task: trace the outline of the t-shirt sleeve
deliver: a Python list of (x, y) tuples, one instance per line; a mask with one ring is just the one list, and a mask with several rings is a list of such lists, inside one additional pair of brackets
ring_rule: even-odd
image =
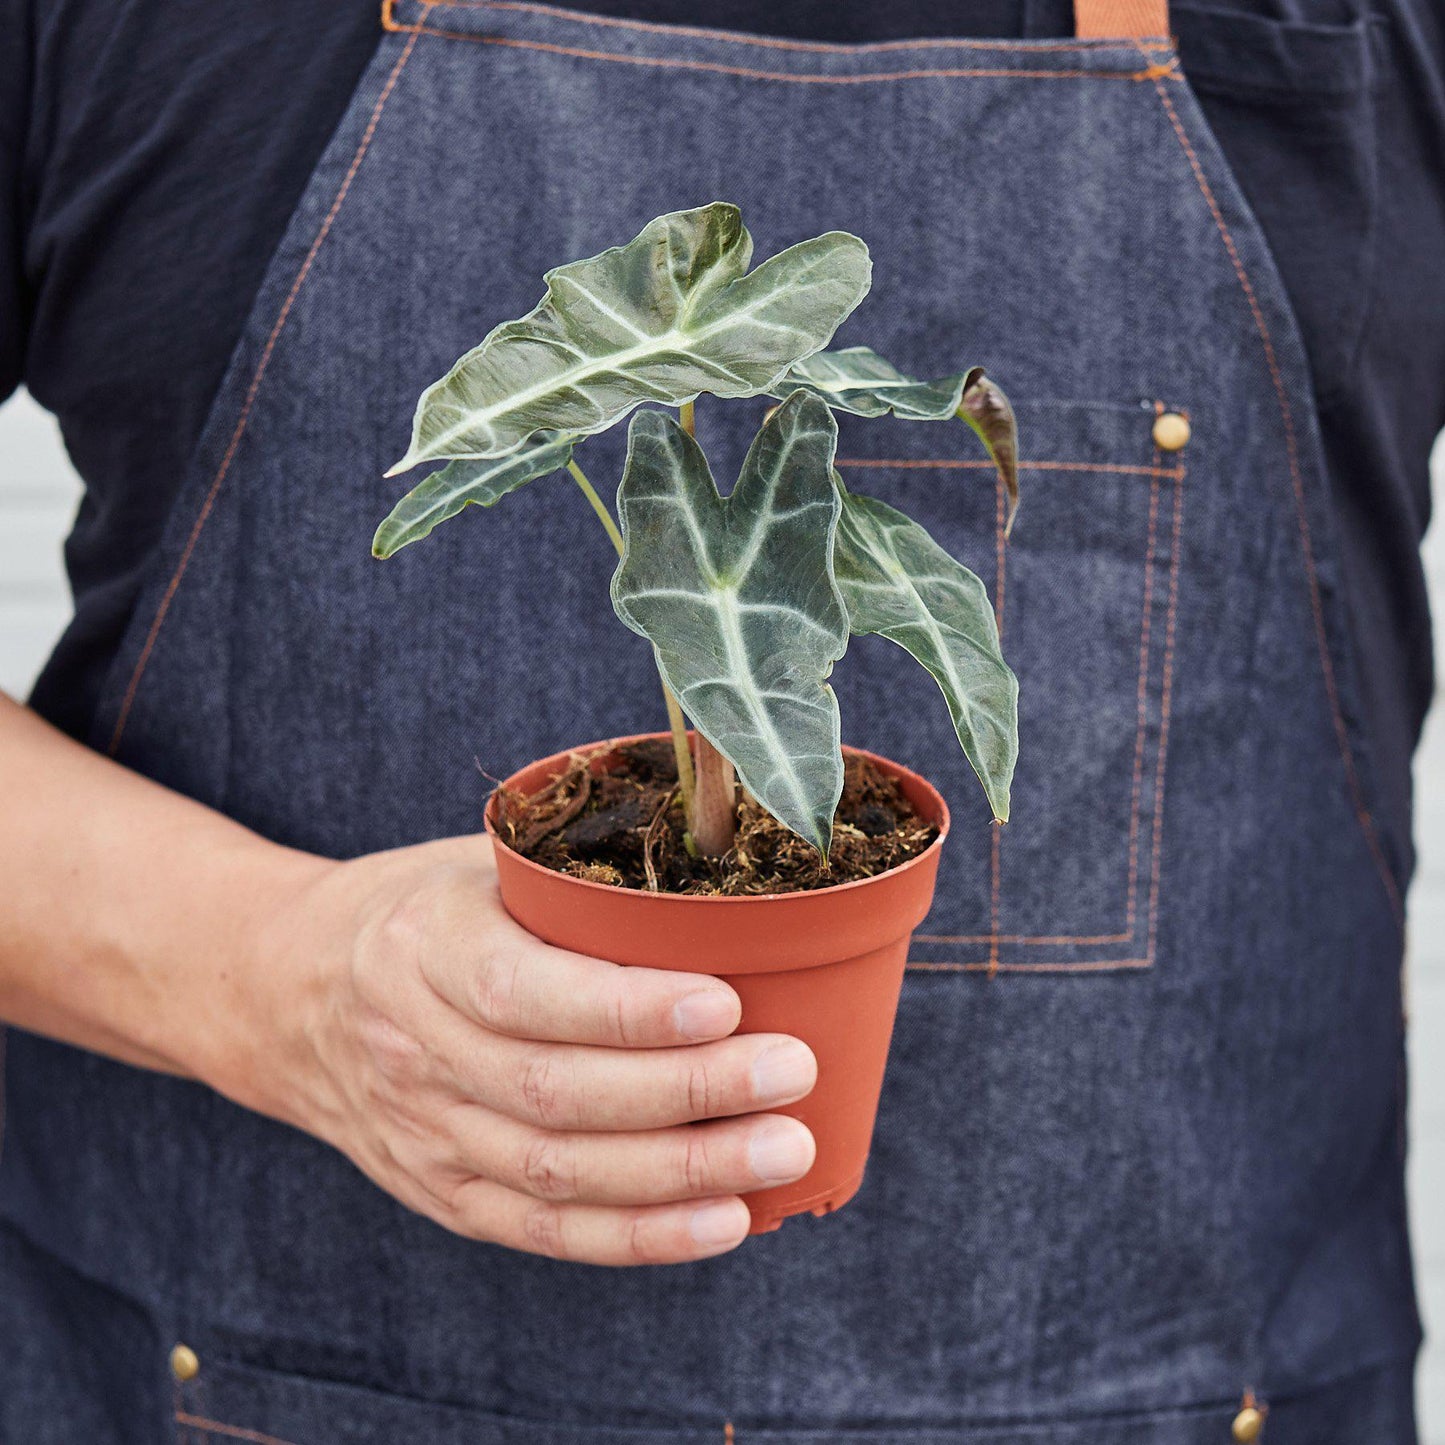
[(31, 41), (30, 0), (0, 0), (0, 401), (9, 396), (22, 382), (26, 331), (30, 309), (24, 271), (23, 176), (30, 92)]

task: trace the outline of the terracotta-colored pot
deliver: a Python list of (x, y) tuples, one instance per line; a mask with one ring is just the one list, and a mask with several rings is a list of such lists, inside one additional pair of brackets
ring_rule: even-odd
[[(917, 813), (939, 826), (939, 837), (922, 854), (873, 878), (809, 892), (720, 898), (637, 891), (584, 881), (541, 867), (497, 840), (496, 855), (502, 899), (510, 914), (533, 934), (552, 945), (623, 964), (703, 973), (724, 978), (743, 1002), (740, 1032), (779, 1032), (799, 1037), (811, 1047), (818, 1061), (818, 1083), (807, 1097), (780, 1110), (809, 1125), (818, 1147), (810, 1173), (792, 1184), (747, 1194), (755, 1234), (775, 1229), (790, 1214), (832, 1212), (852, 1197), (862, 1182), (911, 935), (930, 908), (949, 813), (940, 794), (921, 777), (886, 759), (848, 748), (896, 779)], [(505, 780), (504, 788), (525, 793), (537, 791), (568, 767), (570, 754), (561, 753), (534, 763)], [(634, 737), (583, 747), (596, 774), (616, 766), (618, 749)], [(495, 837), (495, 794), (485, 812), (488, 830)]]

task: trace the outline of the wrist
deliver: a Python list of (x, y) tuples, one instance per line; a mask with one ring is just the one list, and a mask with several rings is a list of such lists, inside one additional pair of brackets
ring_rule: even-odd
[(196, 956), (213, 960), (200, 984), (205, 993), (194, 1011), (202, 1026), (191, 1031), (184, 1065), (188, 1073), (241, 1105), (295, 1122), (287, 1105), (288, 1058), (296, 1051), (301, 1020), (308, 1014), (308, 996), (314, 994), (321, 949), (305, 935), (317, 912), (316, 898), (325, 883), (343, 864), (271, 843), (253, 836), (239, 856), (218, 859), (217, 893), (209, 944), (202, 944)]

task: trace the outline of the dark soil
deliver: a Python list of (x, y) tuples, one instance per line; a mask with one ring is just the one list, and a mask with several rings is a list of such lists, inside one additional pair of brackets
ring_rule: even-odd
[(685, 819), (677, 791), (677, 773), (670, 740), (659, 738), (625, 746), (616, 770), (594, 777), (585, 754), (574, 754), (569, 769), (530, 797), (503, 789), (499, 794), (498, 827), (501, 838), (529, 859), (551, 869), (591, 881), (632, 889), (725, 896), (806, 891), (870, 877), (897, 866), (927, 849), (938, 829), (915, 812), (895, 782), (865, 759), (845, 756), (845, 788), (836, 814), (831, 855), (826, 867), (813, 847), (781, 825), (745, 793), (742, 797), (735, 848), (719, 860), (693, 856), (685, 846)]

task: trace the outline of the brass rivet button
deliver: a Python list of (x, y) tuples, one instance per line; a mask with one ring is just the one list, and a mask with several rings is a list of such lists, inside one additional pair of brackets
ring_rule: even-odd
[(200, 1372), (200, 1362), (195, 1350), (183, 1343), (177, 1343), (171, 1351), (169, 1358), (170, 1368), (174, 1378), (179, 1382), (184, 1383), (194, 1379)]
[(1256, 1407), (1251, 1405), (1240, 1410), (1233, 1421), (1231, 1431), (1234, 1440), (1244, 1445), (1249, 1445), (1260, 1438), (1264, 1422), (1263, 1412)]
[(1191, 427), (1188, 419), (1179, 413), (1167, 412), (1161, 414), (1156, 418), (1152, 431), (1154, 443), (1161, 451), (1176, 452), (1186, 446), (1191, 436)]

